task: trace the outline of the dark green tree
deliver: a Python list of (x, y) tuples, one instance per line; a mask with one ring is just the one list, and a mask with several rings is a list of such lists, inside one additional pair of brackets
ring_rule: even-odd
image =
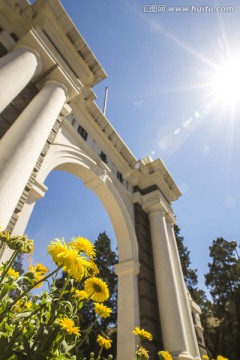
[[(95, 262), (98, 267), (100, 276), (102, 280), (106, 282), (108, 285), (110, 296), (108, 300), (104, 304), (112, 309), (111, 316), (105, 319), (98, 318), (93, 330), (90, 335), (88, 341), (82, 350), (84, 355), (88, 358), (90, 353), (93, 352), (97, 354), (98, 350), (98, 346), (96, 343), (96, 338), (97, 334), (102, 334), (110, 336), (113, 341), (110, 353), (114, 356), (116, 355), (116, 335), (117, 313), (117, 277), (114, 270), (114, 265), (118, 262), (118, 258), (116, 253), (111, 249), (111, 241), (105, 232), (101, 232), (94, 243), (96, 251), (96, 255)], [(90, 309), (88, 305), (86, 312), (84, 308), (82, 310), (82, 319), (81, 323), (83, 328), (87, 328), (90, 324), (96, 321), (96, 315), (94, 311), (93, 306)], [(105, 351), (103, 349), (103, 355), (105, 355)]]
[[(115, 357), (116, 355), (116, 335), (117, 313), (117, 277), (114, 270), (114, 266), (118, 261), (118, 257), (116, 253), (111, 248), (111, 241), (105, 232), (101, 232), (94, 243), (96, 251), (96, 255), (95, 262), (98, 267), (101, 279), (107, 283), (108, 285), (110, 296), (108, 300), (104, 304), (112, 309), (111, 316), (105, 319), (98, 319), (95, 328), (95, 333), (101, 333), (109, 335), (113, 341), (110, 353)], [(89, 346), (85, 348), (85, 355), (87, 355), (92, 351), (97, 354), (96, 337), (93, 333), (89, 341)], [(84, 322), (88, 323), (95, 320), (96, 318), (95, 312), (93, 310), (84, 315)], [(104, 350), (103, 353), (104, 356)]]
[(14, 262), (12, 267), (13, 267), (14, 270), (19, 272), (20, 275), (23, 274), (24, 270), (23, 269), (23, 254), (18, 254)]
[[(88, 359), (91, 352), (98, 353), (99, 347), (96, 343), (97, 334), (108, 336), (113, 340), (111, 349), (107, 352), (103, 349), (102, 355), (104, 356), (111, 353), (115, 359), (116, 353), (116, 335), (117, 313), (117, 277), (114, 270), (114, 266), (118, 261), (117, 254), (111, 248), (111, 241), (105, 232), (101, 232), (94, 243), (96, 251), (96, 256), (94, 261), (99, 269), (99, 277), (108, 284), (110, 296), (108, 300), (103, 303), (112, 309), (111, 316), (105, 319), (97, 317), (94, 311), (93, 303), (81, 309), (80, 316), (81, 331), (85, 337), (84, 332), (91, 324), (95, 324), (87, 340), (82, 347), (76, 349), (76, 357), (78, 358), (80, 354)], [(62, 277), (57, 281), (57, 286), (60, 290), (64, 285), (66, 274), (63, 273)], [(77, 283), (73, 286), (77, 287)]]
[(108, 284), (110, 294), (110, 298), (106, 301), (106, 305), (111, 307), (112, 311), (112, 315), (103, 322), (103, 325), (106, 320), (106, 325), (112, 324), (116, 324), (117, 320), (117, 276), (115, 273), (114, 267), (118, 262), (118, 257), (116, 253), (111, 248), (111, 239), (107, 236), (106, 232), (101, 232), (98, 237), (94, 244), (96, 249), (96, 255), (95, 262), (99, 269), (101, 278)]
[(208, 274), (205, 274), (206, 284), (209, 289), (218, 313), (218, 316), (222, 317), (225, 312), (226, 303), (231, 299), (236, 291), (240, 285), (240, 274), (238, 266), (238, 263), (235, 251), (236, 247), (235, 242), (229, 242), (222, 238), (217, 238), (210, 247), (210, 257), (212, 258), (212, 262), (208, 264), (209, 270)]
[(213, 356), (220, 354), (229, 358), (232, 360), (238, 360), (240, 351), (240, 312), (239, 308), (240, 298), (240, 270), (239, 259), (237, 253), (236, 242), (229, 242), (221, 237), (213, 241), (212, 246), (210, 246), (210, 255), (212, 261), (209, 265), (209, 272), (205, 276), (207, 288), (208, 286), (213, 299), (213, 315), (215, 318), (218, 325), (215, 328), (215, 335), (213, 351)]

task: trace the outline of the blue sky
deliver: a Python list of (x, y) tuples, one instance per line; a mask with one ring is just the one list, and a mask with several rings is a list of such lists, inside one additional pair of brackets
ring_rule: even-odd
[[(150, 155), (154, 159), (161, 158), (183, 193), (182, 197), (173, 205), (185, 244), (191, 252), (192, 267), (198, 269), (200, 287), (204, 289), (204, 273), (208, 272), (209, 247), (214, 239), (221, 236), (228, 240), (234, 240), (240, 243), (240, 196), (239, 192), (240, 176), (239, 164), (240, 144), (240, 116), (239, 105), (227, 103), (223, 98), (217, 102), (217, 94), (213, 92), (214, 76), (222, 71), (224, 65), (230, 58), (237, 59), (240, 55), (240, 3), (235, 0), (212, 1), (192, 0), (159, 0), (155, 2), (148, 0), (63, 0), (63, 5), (91, 49), (108, 75), (107, 79), (94, 88), (97, 98), (97, 103), (102, 109), (105, 85), (109, 87), (109, 92), (106, 116), (137, 159)], [(114, 241), (114, 234), (106, 212), (94, 193), (84, 187), (81, 181), (69, 174), (54, 172), (45, 180), (49, 190), (45, 197), (37, 203), (27, 229), (28, 235), (35, 239), (36, 247), (34, 261), (47, 262), (45, 247), (52, 238), (64, 236), (68, 240), (73, 236), (82, 235), (94, 241), (100, 232), (105, 230)], [(150, 12), (150, 5), (165, 5), (165, 11)], [(240, 94), (240, 85), (237, 86), (234, 94)], [(227, 11), (227, 6), (232, 6), (234, 11)], [(222, 7), (220, 12), (215, 11), (218, 5)], [(182, 10), (189, 5), (191, 11)], [(234, 78), (238, 77), (240, 82), (240, 76), (236, 71)]]

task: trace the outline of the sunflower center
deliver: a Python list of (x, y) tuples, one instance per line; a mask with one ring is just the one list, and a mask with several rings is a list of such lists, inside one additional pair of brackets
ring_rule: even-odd
[(102, 289), (100, 285), (95, 283), (93, 286), (94, 292), (101, 292), (102, 290)]

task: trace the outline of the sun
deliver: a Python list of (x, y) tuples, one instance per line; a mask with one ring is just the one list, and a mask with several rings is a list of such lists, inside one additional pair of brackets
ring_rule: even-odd
[(213, 78), (213, 83), (212, 81), (213, 89), (213, 94), (217, 102), (222, 104), (226, 106), (231, 105), (235, 107), (240, 105), (240, 56), (233, 59), (233, 58), (223, 63), (222, 66), (219, 66)]

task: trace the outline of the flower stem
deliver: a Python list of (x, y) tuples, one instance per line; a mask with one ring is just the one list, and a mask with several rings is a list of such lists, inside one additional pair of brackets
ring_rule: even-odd
[(45, 277), (41, 279), (37, 282), (32, 285), (31, 287), (26, 290), (16, 299), (15, 299), (13, 303), (11, 303), (10, 307), (9, 307), (4, 311), (9, 310), (16, 304), (17, 300), (18, 301), (22, 298), (28, 293), (35, 287), (41, 283), (45, 281), (52, 276), (57, 272), (59, 271), (59, 269), (63, 266), (59, 266), (58, 268), (54, 270), (49, 274), (45, 276)]
[(65, 280), (65, 282), (62, 289), (60, 293), (57, 301), (55, 305), (54, 304), (55, 311), (53, 312), (52, 313), (48, 322), (48, 325), (51, 325), (55, 320), (58, 316), (58, 312), (56, 310), (58, 309), (59, 305), (60, 302), (63, 296), (65, 290), (68, 283), (68, 276)]
[(62, 289), (57, 302), (56, 307), (57, 307), (61, 300), (64, 294), (64, 290), (65, 291), (69, 280), (69, 276), (68, 275), (65, 279), (65, 281)]
[(79, 343), (78, 348), (80, 348), (87, 340), (89, 335), (97, 321), (97, 319), (95, 319), (91, 326), (86, 330), (86, 333), (83, 339), (78, 341)]
[(8, 261), (6, 266), (1, 276), (0, 280), (0, 284), (1, 284), (4, 278), (11, 267), (16, 258), (18, 254), (18, 252), (16, 251), (14, 251), (9, 261)]
[(101, 359), (102, 349), (103, 351), (103, 345), (102, 345), (99, 352), (97, 359), (101, 360), (99, 359)]

